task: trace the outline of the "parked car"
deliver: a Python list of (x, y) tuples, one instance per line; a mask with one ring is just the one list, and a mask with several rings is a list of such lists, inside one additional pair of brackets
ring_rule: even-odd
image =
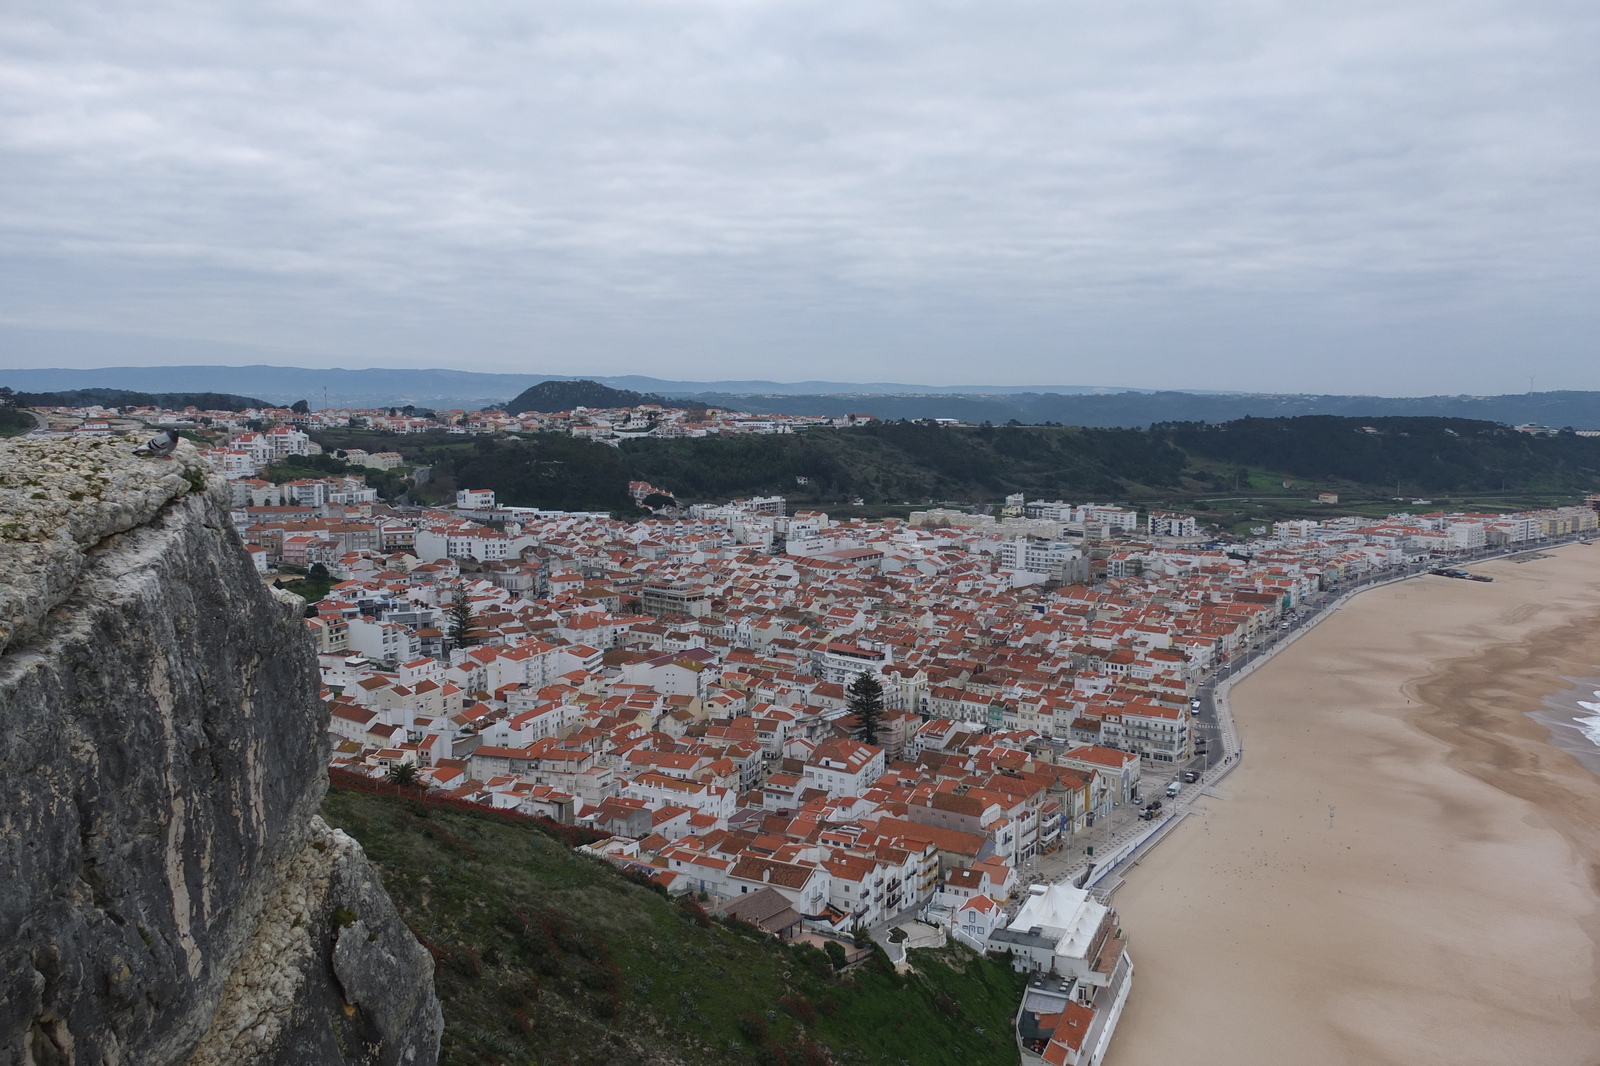
[(1184, 783), (1196, 783), (1200, 778), (1200, 772), (1196, 770), (1185, 770), (1182, 776)]

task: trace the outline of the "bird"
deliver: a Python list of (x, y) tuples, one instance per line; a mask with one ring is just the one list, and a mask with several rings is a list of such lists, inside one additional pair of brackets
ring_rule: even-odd
[(145, 457), (158, 458), (170, 458), (180, 438), (177, 432), (171, 429), (166, 429), (151, 439), (145, 444), (135, 449), (134, 454)]

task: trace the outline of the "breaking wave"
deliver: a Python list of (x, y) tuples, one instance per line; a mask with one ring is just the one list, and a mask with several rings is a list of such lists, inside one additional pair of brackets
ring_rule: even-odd
[[(1575, 719), (1574, 724), (1591, 742), (1600, 748), (1600, 702), (1588, 702), (1579, 700), (1576, 705), (1590, 714)], [(1594, 695), (1600, 699), (1600, 691), (1595, 691)]]

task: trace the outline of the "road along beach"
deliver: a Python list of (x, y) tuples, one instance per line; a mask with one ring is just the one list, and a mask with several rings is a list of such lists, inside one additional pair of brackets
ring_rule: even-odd
[(1531, 716), (1548, 696), (1600, 672), (1600, 546), (1570, 545), (1529, 561), (1499, 560), (1470, 568), (1495, 579), (1492, 584), (1425, 576), (1363, 592), (1233, 689), (1230, 699), (1246, 756), (1215, 798), (1201, 799), (1184, 826), (1128, 872), (1116, 901), (1139, 966), (1139, 981), (1119, 1026), (1106, 1066), (1134, 1066), (1170, 1060), (1243, 1066), (1301, 1064), (1532, 1063), (1595, 1066), (1600, 1050), (1600, 779)]

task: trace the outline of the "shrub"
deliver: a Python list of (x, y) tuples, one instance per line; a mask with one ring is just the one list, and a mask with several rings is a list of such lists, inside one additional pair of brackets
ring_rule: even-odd
[(804, 995), (798, 995), (791, 996), (782, 996), (778, 1002), (783, 1010), (807, 1025), (813, 1025), (817, 1017), (817, 1010)]
[(740, 1033), (748, 1043), (759, 1046), (766, 1043), (768, 1036), (768, 1028), (765, 1019), (759, 1015), (749, 1012), (745, 1012), (740, 1015), (737, 1022), (737, 1027)]

